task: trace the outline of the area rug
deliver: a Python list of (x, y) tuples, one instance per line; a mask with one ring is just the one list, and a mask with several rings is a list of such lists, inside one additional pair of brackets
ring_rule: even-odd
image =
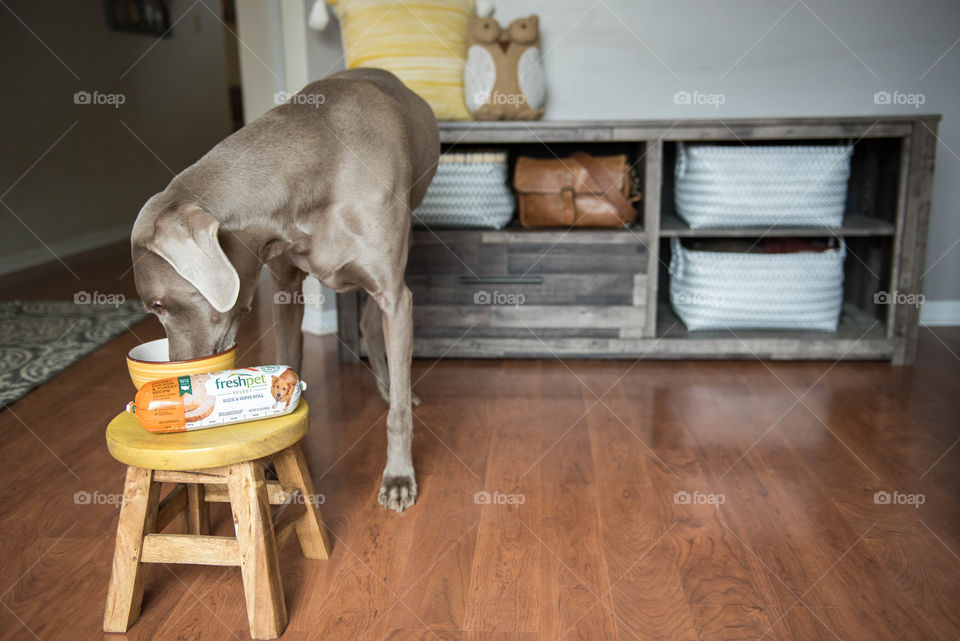
[(139, 300), (124, 301), (111, 298), (109, 303), (97, 303), (91, 295), (77, 297), (77, 302), (63, 301), (16, 301), (0, 302), (0, 409), (6, 407), (144, 318), (146, 314)]

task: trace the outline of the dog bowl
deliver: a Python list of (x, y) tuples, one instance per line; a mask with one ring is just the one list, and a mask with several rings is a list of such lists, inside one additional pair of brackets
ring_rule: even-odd
[(138, 390), (147, 382), (186, 375), (233, 369), (237, 361), (237, 345), (215, 355), (187, 360), (167, 361), (169, 352), (168, 339), (164, 338), (146, 342), (131, 349), (126, 358), (129, 373), (132, 381)]

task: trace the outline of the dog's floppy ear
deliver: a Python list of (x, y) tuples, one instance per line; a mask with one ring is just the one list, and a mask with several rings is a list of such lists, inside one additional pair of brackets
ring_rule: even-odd
[(146, 247), (167, 261), (175, 271), (197, 289), (218, 312), (226, 312), (234, 306), (239, 295), (240, 281), (236, 270), (219, 244), (218, 235), (219, 223), (213, 215), (192, 203), (161, 214), (156, 218), (153, 236), (146, 242)]

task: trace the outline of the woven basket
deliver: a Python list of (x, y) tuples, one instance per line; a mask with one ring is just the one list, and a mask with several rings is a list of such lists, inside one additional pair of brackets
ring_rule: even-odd
[(787, 225), (842, 226), (853, 145), (727, 146), (679, 143), (675, 174), (675, 209), (692, 229)]
[(414, 213), (413, 222), (415, 226), (437, 228), (479, 228), (500, 229), (507, 225), (513, 217), (515, 201), (508, 183), (507, 152), (470, 152), (445, 154), (440, 159), (436, 174), (422, 202)]
[(678, 238), (671, 240), (670, 282), (669, 291), (673, 309), (689, 330), (722, 329), (783, 329), (836, 331), (843, 300), (843, 266), (846, 253), (845, 245), (819, 252), (779, 253), (740, 253), (693, 250), (683, 247)]

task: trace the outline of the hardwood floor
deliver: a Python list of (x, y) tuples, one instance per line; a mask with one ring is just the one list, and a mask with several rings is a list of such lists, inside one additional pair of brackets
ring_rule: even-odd
[[(956, 640), (960, 634), (960, 446), (960, 329), (923, 330), (918, 366), (898, 368), (878, 363), (416, 361), (413, 378), (424, 404), (415, 410), (415, 457), (421, 494), (415, 507), (399, 517), (376, 504), (378, 478), (384, 461), (386, 409), (364, 364), (338, 364), (335, 337), (308, 338), (304, 372), (313, 421), (304, 445), (334, 545), (330, 561), (305, 561), (292, 540), (280, 552), (290, 623), (284, 639), (523, 641), (635, 639)], [(122, 357), (133, 344), (163, 335), (151, 318), (0, 413), (0, 554), (0, 639), (70, 640), (115, 636), (100, 633), (124, 468), (107, 454), (103, 429), (134, 393)], [(171, 565), (150, 567), (142, 616), (126, 636), (131, 639), (248, 639), (239, 569)], [(77, 280), (59, 263), (0, 280), (0, 298), (70, 298), (78, 289), (134, 295), (125, 248), (119, 246), (67, 261)], [(268, 307), (260, 304), (240, 335), (241, 365), (274, 361)], [(222, 535), (232, 531), (228, 509), (213, 505), (213, 528)], [(921, 498), (921, 505), (876, 503), (876, 492)]]

